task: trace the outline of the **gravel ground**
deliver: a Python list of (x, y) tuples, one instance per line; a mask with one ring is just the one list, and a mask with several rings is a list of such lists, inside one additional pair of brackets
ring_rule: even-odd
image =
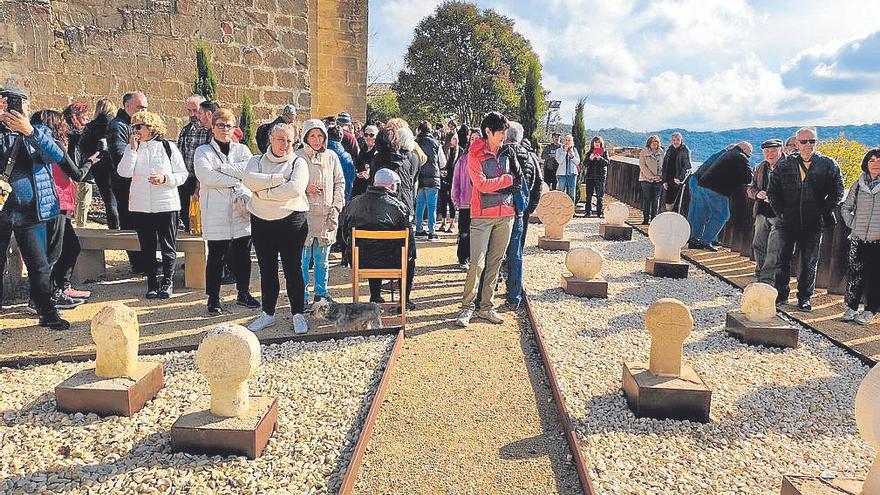
[[(754, 494), (778, 493), (783, 473), (818, 475), (832, 471), (842, 477), (864, 477), (875, 453), (857, 434), (853, 408), (855, 393), (868, 368), (821, 336), (802, 328), (799, 348), (783, 350), (744, 345), (724, 333), (725, 312), (738, 307), (741, 292), (692, 266), (688, 280), (657, 279), (644, 274), (644, 259), (652, 253), (651, 241), (635, 232), (632, 242), (607, 242), (598, 237), (598, 219), (576, 219), (566, 229), (574, 247), (591, 246), (605, 255), (604, 275), (609, 282), (609, 299), (589, 300), (565, 294), (559, 286), (565, 253), (538, 250), (535, 246), (542, 228), (530, 229), (524, 264), (524, 281), (541, 321), (568, 405), (599, 493)], [(627, 406), (620, 388), (623, 361), (647, 361), (651, 341), (642, 317), (649, 304), (661, 297), (676, 297), (692, 308), (696, 325), (684, 345), (684, 358), (713, 390), (711, 420), (709, 424), (635, 418)]]
[(59, 363), (19, 369), (0, 368), (0, 493), (292, 493), (303, 494), (336, 493), (394, 340), (384, 336), (315, 343), (288, 343), (263, 347), (263, 364), (250, 382), (250, 394), (279, 398), (279, 424), (262, 457), (252, 462), (243, 457), (197, 456), (170, 452), (170, 427), (192, 401), (209, 391), (206, 383), (194, 364), (194, 352), (180, 352), (142, 358), (146, 360), (165, 360), (165, 386), (153, 400), (131, 418), (113, 417), (102, 419), (93, 414), (66, 414), (55, 411), (53, 387), (75, 372), (90, 367), (95, 363)]

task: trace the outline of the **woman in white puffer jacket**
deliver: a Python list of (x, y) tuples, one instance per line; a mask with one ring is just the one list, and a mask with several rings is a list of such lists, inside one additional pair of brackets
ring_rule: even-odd
[[(251, 269), (251, 236), (250, 215), (247, 211), (247, 205), (252, 193), (241, 183), (248, 162), (253, 155), (246, 145), (232, 142), (235, 120), (234, 114), (229, 109), (219, 109), (213, 114), (212, 123), (213, 140), (197, 148), (194, 157), (194, 171), (200, 186), (199, 193), (202, 224), (202, 236), (207, 241), (208, 251), (206, 270), (206, 290), (209, 317), (223, 314), (220, 297), (221, 282), (224, 263), (228, 263), (235, 276), (238, 293), (236, 304), (250, 308), (260, 308), (260, 303), (249, 292)], [(227, 251), (231, 257), (227, 261)]]
[[(165, 140), (166, 127), (160, 115), (143, 111), (132, 115), (132, 130), (130, 144), (126, 149), (116, 171), (122, 177), (132, 179), (129, 197), (129, 207), (136, 229), (147, 273), (148, 289), (146, 299), (169, 298), (173, 291), (173, 277), (176, 258), (176, 240), (180, 203), (177, 187), (187, 179), (188, 174), (182, 156), (175, 143)], [(157, 269), (155, 255), (157, 248), (157, 238), (162, 260), (163, 278), (160, 284), (157, 278)]]

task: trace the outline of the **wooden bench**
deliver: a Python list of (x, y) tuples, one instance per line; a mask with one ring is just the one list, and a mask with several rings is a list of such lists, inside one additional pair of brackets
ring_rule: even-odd
[[(132, 230), (119, 230), (76, 228), (75, 230), (81, 245), (81, 252), (74, 269), (74, 276), (77, 280), (94, 279), (106, 272), (105, 250), (115, 250), (140, 251), (140, 246), (136, 232)], [(207, 251), (206, 241), (201, 237), (179, 232), (177, 238), (177, 250), (185, 254), (184, 285), (189, 288), (205, 288), (206, 282), (205, 278)]]

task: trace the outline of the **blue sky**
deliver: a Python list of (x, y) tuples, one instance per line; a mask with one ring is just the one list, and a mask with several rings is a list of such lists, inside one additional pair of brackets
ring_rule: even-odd
[[(717, 130), (746, 127), (880, 123), (880, 19), (877, 1), (851, 0), (817, 1), (772, 0), (759, 2), (740, 0), (557, 0), (479, 1), (480, 8), (492, 8), (514, 19), (519, 32), (528, 38), (543, 64), (544, 85), (554, 99), (561, 99), (563, 120), (570, 122), (575, 101), (582, 96), (588, 97), (586, 123), (589, 128), (621, 127), (639, 131), (681, 126), (693, 130)], [(417, 23), (442, 3), (438, 0), (370, 0), (369, 81), (389, 82), (395, 79)]]

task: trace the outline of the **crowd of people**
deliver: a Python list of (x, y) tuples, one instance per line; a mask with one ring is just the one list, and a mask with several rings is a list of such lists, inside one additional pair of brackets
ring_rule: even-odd
[[(417, 255), (416, 237), (432, 242), (440, 232), (457, 232), (457, 262), (467, 274), (456, 323), (466, 327), (474, 316), (496, 324), (504, 321), (492, 303), (500, 278), (506, 281), (505, 307), (516, 309), (522, 302), (522, 252), (530, 218), (545, 188), (562, 190), (576, 202), (578, 185), (585, 186), (584, 216), (601, 216), (610, 156), (602, 136), (594, 136), (581, 157), (571, 135), (554, 134), (541, 151), (524, 137), (523, 126), (494, 111), (486, 114), (477, 128), (451, 121), (445, 125), (420, 122), (414, 131), (399, 117), (365, 126), (347, 113), (299, 122), (295, 105), (285, 105), (277, 118), (258, 127), (255, 138), (258, 155), (241, 142), (244, 135), (232, 111), (195, 94), (182, 107), (190, 119), (174, 140), (168, 139), (165, 117), (149, 110), (148, 96), (139, 90), (123, 95), (119, 109), (107, 98), (90, 105), (78, 101), (59, 112), (49, 109), (32, 112), (29, 94), (20, 88), (0, 87), (0, 250), (5, 253), (14, 234), (30, 278), (30, 306), (39, 316), (39, 325), (55, 329), (70, 328), (58, 311), (80, 305), (92, 294), (70, 285), (80, 247), (75, 228), (86, 225), (95, 185), (103, 202), (107, 228), (135, 230), (141, 249), (127, 253), (133, 273), (146, 276), (146, 299), (167, 299), (173, 295), (178, 231), (196, 230), (207, 241), (206, 290), (208, 316), (226, 313), (220, 294), (223, 283), (236, 283), (238, 305), (261, 311), (248, 327), (255, 332), (275, 325), (280, 288), (279, 257), (296, 333), (308, 332), (305, 316), (309, 304), (329, 298), (330, 252), (340, 252), (343, 266), (351, 262), (352, 229), (409, 231), (404, 304), (415, 310), (411, 295)], [(749, 162), (753, 149), (748, 141), (729, 145), (692, 170), (690, 151), (679, 132), (672, 135), (667, 149), (656, 134), (649, 137), (639, 155), (639, 185), (644, 225), (662, 211), (680, 211), (684, 191), (688, 189), (692, 249), (717, 250), (718, 235), (730, 216), (729, 198), (745, 189), (754, 202), (756, 278), (777, 288), (779, 305), (788, 300), (791, 262), (796, 245), (799, 249), (798, 308), (810, 312), (823, 229), (836, 222), (835, 209), (852, 230), (845, 319), (868, 325), (880, 309), (880, 250), (880, 212), (874, 198), (880, 190), (880, 149), (873, 149), (863, 158), (862, 175), (845, 196), (842, 175), (834, 160), (816, 152), (817, 130), (804, 127), (785, 142), (771, 138), (760, 145), (765, 159), (753, 170)], [(399, 266), (401, 243), (364, 240), (359, 264), (366, 268)], [(262, 301), (250, 293), (251, 251), (257, 253)], [(370, 302), (382, 303), (383, 280), (370, 279)], [(0, 255), (0, 272), (7, 259)]]

